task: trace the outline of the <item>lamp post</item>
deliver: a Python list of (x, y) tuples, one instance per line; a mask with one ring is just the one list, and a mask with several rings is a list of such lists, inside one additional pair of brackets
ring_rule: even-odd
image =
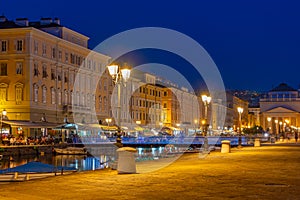
[(1, 113), (1, 126), (0, 139), (2, 142), (2, 135), (3, 121), (3, 116), (6, 116), (7, 112), (4, 108)]
[(271, 143), (271, 123), (270, 123), (272, 119), (271, 117), (267, 117), (268, 125), (268, 127), (269, 139)]
[(129, 79), (131, 70), (127, 68), (121, 69), (120, 68), (118, 65), (110, 65), (106, 67), (109, 69), (109, 73), (112, 77), (114, 83), (117, 84), (118, 89), (118, 93), (117, 112), (117, 121), (118, 129), (117, 138), (116, 143), (117, 141), (117, 146), (122, 146), (121, 141), (121, 102), (121, 84), (125, 84), (127, 81)]
[(211, 101), (211, 97), (206, 95), (202, 95), (202, 100), (204, 104), (205, 109), (204, 118), (205, 122), (203, 130), (204, 142), (204, 147), (203, 145), (204, 151), (208, 151), (208, 145), (207, 132), (208, 126), (209, 126), (207, 117), (208, 113), (208, 108), (209, 104)]
[(275, 123), (276, 132), (275, 130), (276, 137), (276, 141), (278, 137), (278, 120), (276, 118)]
[(242, 147), (242, 143), (241, 134), (242, 133), (241, 129), (241, 125), (242, 121), (241, 116), (243, 112), (244, 109), (242, 107), (238, 107), (237, 110), (239, 114), (239, 133), (238, 144), (238, 148), (241, 148)]

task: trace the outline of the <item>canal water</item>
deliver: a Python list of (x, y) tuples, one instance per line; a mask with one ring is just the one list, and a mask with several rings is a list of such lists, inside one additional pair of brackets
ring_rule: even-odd
[[(4, 156), (0, 161), (0, 169), (6, 169), (11, 168), (25, 164), (29, 162), (36, 161), (57, 166), (71, 167), (75, 167), (79, 171), (94, 170), (108, 168), (111, 164), (117, 160), (117, 155), (115, 147), (106, 147), (104, 148), (96, 148), (88, 149), (91, 155), (87, 156), (81, 155), (54, 155), (50, 154), (40, 155), (34, 155), (12, 156)], [(135, 155), (137, 163), (148, 160), (153, 160), (160, 159), (171, 153), (177, 153), (182, 152), (182, 149), (175, 147), (170, 148), (166, 147), (158, 147), (154, 148), (137, 148), (137, 152)]]

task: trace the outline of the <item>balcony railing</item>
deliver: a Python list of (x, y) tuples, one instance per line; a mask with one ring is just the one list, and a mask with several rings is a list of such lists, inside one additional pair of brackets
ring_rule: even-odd
[(262, 98), (261, 97), (260, 102), (287, 102), (296, 101), (300, 101), (300, 98)]

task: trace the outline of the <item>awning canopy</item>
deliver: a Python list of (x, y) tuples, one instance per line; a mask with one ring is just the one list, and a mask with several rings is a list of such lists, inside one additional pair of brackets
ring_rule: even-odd
[(18, 127), (35, 128), (53, 128), (57, 126), (57, 124), (56, 123), (46, 122), (34, 122), (22, 120), (3, 120), (2, 122), (11, 126), (12, 127)]
[(78, 125), (70, 123), (65, 123), (67, 124), (62, 124), (53, 128), (53, 130), (70, 129), (74, 129), (74, 130), (78, 129)]
[(96, 129), (104, 131), (117, 131), (118, 129), (118, 127), (116, 126), (108, 126), (96, 124), (85, 124), (79, 123), (75, 124), (71, 123), (68, 123), (64, 124), (54, 127), (53, 130), (60, 130), (64, 129), (73, 130), (94, 130)]

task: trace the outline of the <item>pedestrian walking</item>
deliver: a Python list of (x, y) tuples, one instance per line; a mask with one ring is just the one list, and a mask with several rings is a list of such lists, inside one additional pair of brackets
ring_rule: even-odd
[(296, 131), (295, 136), (295, 140), (297, 143), (298, 137), (298, 133)]

